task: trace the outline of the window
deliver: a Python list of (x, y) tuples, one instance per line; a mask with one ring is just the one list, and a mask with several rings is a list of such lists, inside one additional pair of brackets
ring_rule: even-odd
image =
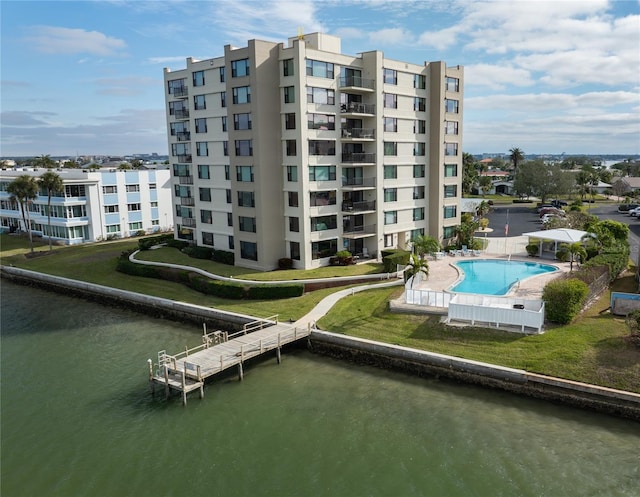
[(176, 144), (171, 144), (172, 154), (174, 156), (188, 156), (188, 158), (180, 159), (178, 160), (185, 161), (190, 161), (191, 159), (190, 145), (186, 143), (178, 143)]
[(397, 201), (397, 189), (395, 188), (385, 188), (384, 191), (384, 201), (387, 202), (393, 202)]
[(234, 114), (234, 130), (248, 130), (252, 129), (252, 124), (251, 113), (242, 113), (238, 114)]
[(289, 241), (290, 251), (290, 258), (296, 260), (300, 260), (300, 243), (291, 241), (290, 243)]
[(383, 69), (383, 79), (384, 83), (395, 85), (397, 85), (397, 72), (396, 70), (388, 69), (384, 68), (386, 69)]
[(308, 114), (307, 118), (308, 120), (308, 129), (327, 130), (335, 130), (335, 116), (326, 114)]
[(397, 95), (388, 93), (383, 94), (383, 104), (384, 108), (397, 108)]
[(426, 109), (426, 99), (421, 97), (415, 97), (414, 100), (414, 111), (425, 111)]
[(256, 233), (256, 221), (254, 217), (239, 216), (239, 231), (250, 232)]
[(230, 189), (226, 189), (225, 191), (226, 195), (226, 202), (227, 204), (231, 204), (232, 202), (232, 193)]
[(295, 103), (295, 87), (293, 86), (288, 86), (290, 87), (285, 87), (283, 88), (284, 96), (284, 103)]
[(419, 143), (414, 143), (413, 151), (413, 155), (416, 156), (424, 156), (425, 154), (425, 143), (423, 142), (417, 142)]
[(289, 217), (289, 231), (294, 232), (299, 232), (299, 218), (297, 217)]
[(208, 142), (196, 142), (196, 146), (197, 156), (208, 156)]
[(157, 208), (158, 206), (158, 202), (156, 201), (151, 201), (150, 203), (150, 207), (153, 208)]
[(226, 132), (227, 130), (227, 116), (222, 116), (221, 119), (221, 128), (223, 132)]
[(410, 239), (413, 240), (421, 236), (424, 236), (424, 228), (421, 228), (412, 230), (411, 231)]
[(104, 211), (106, 214), (115, 213), (119, 212), (119, 206), (117, 205), (105, 205), (104, 207)]
[(210, 170), (208, 165), (198, 165), (198, 178), (201, 179), (210, 179)]
[(195, 95), (194, 98), (194, 109), (197, 110), (205, 110), (206, 108), (206, 96), (204, 95)]
[(414, 124), (413, 132), (417, 134), (425, 134), (426, 132), (426, 124), (425, 120), (416, 120), (415, 119)]
[(228, 141), (223, 141), (223, 155), (225, 156), (229, 156), (228, 143)]
[(458, 154), (458, 144), (456, 143), (446, 143), (445, 146), (445, 156), (457, 156)]
[(180, 96), (184, 95), (187, 90), (186, 85), (186, 79), (182, 78), (183, 79), (171, 80), (167, 82), (168, 86), (168, 93), (171, 95)]
[(257, 243), (251, 242), (241, 241), (240, 244), (241, 254), (241, 258), (251, 260), (258, 261), (257, 247)]
[(195, 119), (195, 125), (196, 133), (206, 133), (207, 131), (207, 119), (205, 118), (197, 118), (199, 119)]
[(252, 140), (235, 140), (235, 156), (253, 156)]
[(222, 84), (223, 83), (226, 81), (226, 68), (227, 67), (223, 66), (219, 68), (219, 80)]
[(242, 87), (236, 87), (232, 89), (233, 99), (233, 104), (245, 104), (251, 102), (251, 91), (250, 86), (244, 86)]
[(306, 62), (306, 75), (311, 76), (332, 79), (334, 78), (334, 64), (315, 60), (307, 59)]
[(312, 255), (312, 259), (316, 260), (316, 259), (329, 257), (337, 252), (337, 239), (333, 239), (329, 240), (325, 240), (316, 242), (312, 242), (311, 247)]
[(103, 194), (116, 194), (117, 192), (117, 186), (113, 185), (114, 186), (109, 185), (111, 186), (103, 186), (102, 188)]
[(446, 121), (445, 124), (445, 134), (456, 135), (458, 135), (458, 122), (454, 121)]
[(426, 79), (425, 75), (418, 74), (414, 74), (414, 88), (419, 89), (425, 89), (426, 87)]
[(175, 123), (170, 123), (170, 132), (171, 136), (177, 136), (178, 141), (182, 141), (190, 139), (189, 132), (189, 122), (177, 122)]
[(214, 245), (213, 239), (214, 241), (213, 234), (213, 233), (206, 232), (202, 232), (202, 241), (203, 245), (207, 245), (212, 246)]
[(298, 207), (299, 203), (298, 192), (293, 192), (289, 191), (291, 192), (287, 192), (288, 198), (288, 205), (291, 207)]
[(233, 236), (229, 236), (228, 239), (228, 245), (230, 250), (233, 250), (234, 248), (234, 238)]
[(310, 206), (317, 206), (336, 205), (336, 190), (330, 190), (328, 191), (324, 191), (310, 192)]
[(152, 219), (151, 224), (153, 226), (159, 226), (160, 224), (160, 223), (159, 219)]
[(337, 215), (330, 215), (332, 216), (327, 216), (311, 217), (311, 232), (319, 231), (323, 231), (333, 229), (337, 229)]
[(294, 113), (286, 113), (284, 117), (285, 117), (285, 129), (289, 130), (290, 129), (296, 129), (296, 114)]
[(425, 187), (423, 186), (414, 186), (413, 189), (413, 199), (415, 200), (420, 199), (424, 199), (425, 197)]
[(390, 211), (384, 213), (384, 223), (385, 225), (396, 224), (397, 222), (397, 211)]
[(255, 196), (254, 192), (239, 191), (237, 192), (238, 202), (238, 206), (243, 207), (255, 207)]
[(444, 197), (447, 198), (452, 198), (457, 196), (457, 185), (445, 185), (444, 188)]
[(127, 208), (129, 212), (134, 212), (142, 210), (141, 209), (141, 207), (140, 203), (132, 203), (127, 205)]
[(324, 155), (333, 156), (336, 154), (335, 149), (335, 141), (331, 140), (309, 140), (308, 142), (309, 148), (308, 153), (313, 156), (317, 156)]
[(224, 174), (225, 180), (230, 180), (230, 165), (224, 165)]
[(193, 72), (193, 86), (204, 86), (205, 82), (205, 76), (204, 71), (195, 71), (197, 72)]
[(248, 76), (250, 73), (249, 59), (240, 59), (242, 60), (231, 61), (232, 77), (237, 77)]
[(286, 155), (289, 156), (296, 156), (297, 154), (297, 150), (296, 141), (295, 139), (293, 140), (286, 140)]
[(139, 184), (132, 184), (130, 185), (126, 185), (126, 192), (138, 192), (140, 191), (140, 187)]
[(309, 181), (336, 181), (336, 166), (309, 166)]
[(321, 88), (313, 87), (307, 87), (306, 91), (307, 95), (307, 103), (334, 105), (335, 103), (335, 91), (330, 89)]
[(253, 182), (254, 180), (253, 166), (236, 166), (236, 177), (237, 181), (242, 182)]
[(227, 106), (226, 101), (226, 91), (224, 91), (220, 93), (221, 105), (221, 107), (225, 108)]
[(200, 210), (200, 219), (202, 223), (207, 224), (212, 224), (212, 211), (210, 210)]
[(395, 165), (385, 165), (384, 168), (384, 179), (397, 179), (397, 166)]
[(186, 177), (191, 176), (190, 166), (187, 164), (173, 164), (173, 172), (175, 177)]
[(418, 208), (414, 208), (413, 211), (413, 221), (425, 220), (424, 219), (424, 210), (423, 206)]
[(459, 79), (451, 77), (446, 77), (445, 83), (446, 85), (446, 89), (447, 91), (458, 92), (459, 90)]
[(129, 226), (129, 231), (133, 231), (140, 230), (144, 227), (143, 226), (142, 222), (132, 222), (134, 223), (129, 223), (128, 228)]
[(297, 166), (293, 165), (295, 166), (287, 166), (287, 181), (292, 182), (297, 182), (298, 180), (298, 170)]
[(65, 196), (70, 197), (85, 197), (86, 195), (85, 189), (85, 185), (65, 185)]
[(209, 188), (199, 188), (199, 199), (200, 201), (209, 202), (211, 201), (211, 189)]
[(458, 100), (446, 99), (445, 102), (445, 108), (446, 112), (453, 113), (458, 113), (458, 107), (459, 103)]
[(294, 74), (294, 60), (292, 59), (285, 59), (287, 60), (283, 60), (283, 76), (293, 76)]
[(185, 119), (189, 117), (189, 111), (182, 100), (177, 102), (169, 102), (169, 114), (175, 116), (179, 119)]
[(425, 176), (425, 165), (421, 164), (417, 164), (413, 166), (413, 177), (416, 178), (424, 178)]
[(233, 213), (229, 212), (227, 214), (227, 225), (230, 227), (234, 226), (233, 225)]
[(391, 234), (387, 234), (389, 235), (384, 235), (384, 246), (385, 248), (392, 247), (393, 245), (393, 235)]
[(191, 190), (189, 186), (179, 185), (174, 185), (174, 192), (176, 197), (181, 198), (185, 197), (183, 198), (191, 197)]
[(112, 233), (116, 233), (120, 232), (120, 225), (118, 224), (114, 224), (116, 225), (107, 225), (106, 227), (106, 231), (108, 234)]
[(444, 176), (447, 177), (456, 177), (457, 175), (457, 164), (445, 164), (444, 167)]
[(384, 155), (387, 156), (396, 156), (397, 154), (397, 143), (395, 142), (384, 142)]
[(384, 120), (384, 131), (387, 132), (397, 132), (397, 118), (393, 118), (385, 117)]
[(453, 218), (456, 217), (456, 206), (445, 206), (444, 209), (444, 217), (445, 219), (449, 218)]
[(454, 237), (456, 233), (456, 228), (455, 226), (452, 226), (448, 227), (444, 227), (443, 232), (443, 238), (446, 239), (450, 239)]

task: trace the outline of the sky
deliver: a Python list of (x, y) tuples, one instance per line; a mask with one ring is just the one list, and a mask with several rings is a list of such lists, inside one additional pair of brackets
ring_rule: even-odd
[(640, 154), (640, 0), (522, 0), (500, 1), (363, 0), (67, 1), (1, 1), (0, 6), (0, 156), (167, 154), (163, 68), (185, 69), (187, 56), (201, 59), (222, 56), (226, 44), (243, 47), (250, 38), (285, 43), (289, 37), (318, 31), (341, 37), (345, 55), (379, 49), (388, 58), (420, 64), (442, 60), (450, 66), (465, 66), (463, 150), (472, 154), (505, 153), (516, 146), (527, 154)]

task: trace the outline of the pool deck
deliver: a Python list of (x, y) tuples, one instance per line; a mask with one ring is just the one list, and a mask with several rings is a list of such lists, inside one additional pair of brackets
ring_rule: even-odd
[(488, 239), (488, 247), (477, 256), (446, 256), (442, 259), (437, 260), (429, 259), (429, 277), (417, 289), (428, 289), (436, 291), (446, 291), (459, 279), (460, 274), (454, 263), (461, 260), (488, 259), (507, 260), (535, 262), (552, 265), (558, 267), (559, 271), (525, 279), (505, 296), (532, 299), (541, 299), (544, 286), (561, 274), (570, 270), (570, 263), (551, 259), (529, 257), (524, 249), (527, 242), (528, 237), (513, 237), (506, 239)]

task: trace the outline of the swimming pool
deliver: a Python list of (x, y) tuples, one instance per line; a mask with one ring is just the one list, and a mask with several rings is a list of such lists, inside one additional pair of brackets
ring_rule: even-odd
[(463, 279), (455, 284), (449, 291), (455, 292), (494, 295), (506, 295), (514, 284), (524, 279), (559, 270), (552, 265), (521, 261), (489, 260), (479, 260), (456, 261), (455, 265), (463, 272)]

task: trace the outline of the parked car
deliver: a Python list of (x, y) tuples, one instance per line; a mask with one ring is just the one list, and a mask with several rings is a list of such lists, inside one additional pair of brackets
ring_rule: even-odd
[(540, 218), (541, 216), (549, 214), (559, 216), (564, 216), (565, 214), (566, 213), (562, 210), (554, 207), (548, 207), (540, 210)]
[(640, 206), (630, 210), (627, 214), (633, 217), (636, 217), (640, 215)]
[(537, 209), (537, 211), (540, 215), (541, 211), (542, 210), (548, 208), (554, 208), (556, 207), (551, 204), (541, 204)]
[(555, 206), (553, 207), (561, 208), (565, 206), (568, 206), (568, 202), (561, 200), (555, 199), (551, 201), (551, 205)]
[(621, 204), (617, 209), (619, 213), (627, 213), (631, 210), (636, 208), (640, 206), (639, 204)]
[(545, 214), (540, 218), (540, 222), (543, 224), (545, 224), (548, 222), (552, 219), (560, 218), (562, 217), (557, 215), (551, 214)]

